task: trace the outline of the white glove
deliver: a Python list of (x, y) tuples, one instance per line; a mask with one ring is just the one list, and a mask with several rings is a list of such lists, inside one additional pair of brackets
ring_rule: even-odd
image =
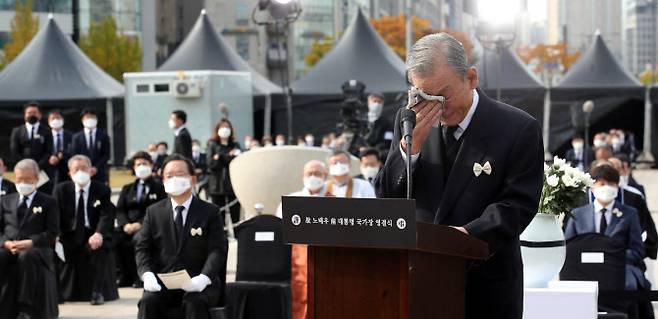
[(199, 292), (203, 291), (206, 287), (207, 286), (211, 284), (211, 282), (209, 278), (205, 275), (204, 274), (200, 274), (200, 275), (194, 277), (190, 279), (190, 281), (182, 286), (182, 289), (187, 292)]
[(143, 286), (145, 291), (154, 292), (158, 292), (162, 289), (160, 285), (159, 285), (155, 276), (152, 272), (145, 272), (142, 276)]

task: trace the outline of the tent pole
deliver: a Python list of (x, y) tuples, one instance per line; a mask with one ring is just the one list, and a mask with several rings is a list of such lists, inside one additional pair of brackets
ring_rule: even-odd
[(638, 157), (637, 161), (642, 167), (646, 168), (650, 168), (655, 163), (655, 159), (652, 153), (651, 146), (652, 148), (651, 134), (652, 136), (652, 105), (650, 97), (650, 92), (651, 88), (650, 85), (646, 87), (645, 92), (644, 132), (643, 135), (643, 148), (642, 152)]
[(114, 122), (113, 111), (113, 103), (112, 98), (106, 98), (106, 122), (107, 120), (106, 126), (107, 132), (111, 140), (110, 145), (110, 163), (115, 166), (114, 151), (113, 142), (115, 141), (114, 130), (113, 126)]
[(265, 97), (265, 101), (264, 120), (263, 135), (270, 135), (271, 137), (271, 127), (272, 105), (272, 99), (271, 94), (267, 94)]
[(543, 110), (543, 132), (544, 158), (545, 161), (549, 161), (553, 158), (549, 148), (550, 136), (550, 126), (551, 104), (551, 100), (550, 87), (545, 91), (545, 96)]

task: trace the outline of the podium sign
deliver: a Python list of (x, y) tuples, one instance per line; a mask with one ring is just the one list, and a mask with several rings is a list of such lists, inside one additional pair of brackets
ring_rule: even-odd
[(416, 235), (415, 204), (414, 200), (398, 199), (356, 199), (284, 196), (282, 200), (284, 242), (311, 245), (330, 245), (336, 247), (352, 247), (389, 248), (411, 249), (416, 247)]

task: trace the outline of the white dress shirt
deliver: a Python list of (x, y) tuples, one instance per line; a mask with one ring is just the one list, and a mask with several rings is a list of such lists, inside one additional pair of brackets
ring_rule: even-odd
[(182, 219), (183, 225), (185, 225), (189, 210), (193, 197), (191, 194), (190, 196), (186, 201), (181, 204), (176, 203), (173, 199), (174, 198), (170, 199), (172, 205), (173, 215), (173, 219), (175, 222), (177, 215), (176, 207), (178, 206), (182, 206), (185, 208), (182, 212)]
[(75, 199), (76, 213), (78, 210), (78, 205), (80, 193), (81, 188), (82, 189), (84, 192), (83, 197), (85, 217), (85, 227), (87, 228), (91, 228), (90, 225), (87, 208), (88, 206), (89, 193), (91, 182), (90, 180), (83, 188), (82, 186), (82, 188), (77, 184), (75, 184)]
[[(97, 140), (96, 134), (97, 130), (96, 128), (92, 129), (84, 128), (84, 133), (86, 142), (86, 146), (89, 147), (90, 143), (89, 138), (90, 132), (92, 137), (93, 138), (94, 144), (96, 144)], [(94, 145), (92, 145), (92, 149), (96, 146)]]
[(600, 204), (598, 200), (594, 200), (594, 218), (595, 232), (598, 233), (600, 232), (600, 226), (601, 210), (605, 208), (606, 210), (605, 217), (608, 227), (610, 226), (614, 204), (614, 201), (613, 201), (605, 207), (601, 204)]
[(26, 128), (28, 133), (28, 137), (29, 139), (33, 139), (34, 138), (32, 135), (33, 132), (38, 135), (39, 125), (40, 123), (38, 122), (33, 125), (29, 123), (25, 123)]
[(185, 125), (180, 126), (178, 129), (177, 128), (174, 132), (174, 136), (175, 134), (176, 138), (185, 127)]
[[(455, 131), (453, 136), (454, 136), (456, 140), (459, 140), (466, 130), (470, 124), (474, 115), (475, 111), (476, 111), (479, 100), (479, 96), (476, 90), (474, 88), (473, 93), (472, 104), (465, 118), (458, 124), (458, 128)], [(420, 152), (411, 156), (411, 162), (412, 168), (416, 163), (420, 154)], [(404, 160), (406, 161), (406, 154), (402, 148), (400, 143), (400, 152)]]
[[(311, 194), (309, 190), (305, 187), (302, 190), (288, 194), (287, 196), (306, 197), (324, 197), (326, 194), (326, 186), (323, 186), (321, 190), (317, 193), (315, 194)], [(277, 208), (276, 215), (277, 217), (282, 218), (282, 204), (280, 203)]]
[[(362, 179), (352, 178), (353, 183), (352, 198), (376, 198), (373, 186), (368, 182)], [(345, 198), (347, 193), (348, 183), (346, 183), (343, 185), (338, 185), (334, 182), (332, 191), (332, 195), (338, 198)]]
[[(37, 192), (35, 191), (31, 193), (31, 194), (27, 196), (27, 200), (26, 202), (28, 209), (32, 204), (32, 202)], [(26, 196), (21, 195), (20, 194), (18, 204), (16, 205), (20, 205)]]
[[(63, 151), (63, 147), (57, 143), (64, 143), (63, 129), (58, 130), (52, 129), (51, 129), (53, 140), (53, 147), (54, 153), (58, 153), (56, 152), (60, 150), (59, 149), (61, 146)], [(59, 136), (59, 141), (58, 139)]]

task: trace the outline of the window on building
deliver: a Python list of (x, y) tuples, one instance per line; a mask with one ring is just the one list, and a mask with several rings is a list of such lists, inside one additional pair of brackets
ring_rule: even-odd
[(236, 26), (249, 26), (250, 12), (249, 6), (246, 3), (240, 2), (236, 4), (235, 10), (236, 22)]
[(247, 35), (237, 35), (236, 38), (236, 50), (239, 55), (245, 60), (249, 60), (250, 53), (249, 50), (250, 45), (249, 36)]

